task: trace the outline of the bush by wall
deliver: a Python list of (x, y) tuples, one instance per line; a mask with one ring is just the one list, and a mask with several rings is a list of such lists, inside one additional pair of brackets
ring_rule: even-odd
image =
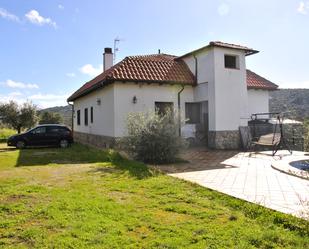
[(184, 141), (178, 134), (178, 124), (172, 112), (168, 112), (164, 115), (161, 115), (156, 112), (149, 112), (145, 113), (132, 113), (127, 116), (127, 136), (123, 138), (120, 142), (121, 145), (134, 159), (148, 163), (158, 163), (158, 164), (174, 162), (177, 158), (180, 151), (185, 145)]

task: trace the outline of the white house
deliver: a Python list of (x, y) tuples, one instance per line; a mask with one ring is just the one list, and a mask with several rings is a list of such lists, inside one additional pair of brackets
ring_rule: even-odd
[(164, 54), (158, 54), (127, 57), (113, 66), (113, 56), (111, 48), (105, 48), (104, 56), (104, 72), (85, 84), (68, 98), (68, 102), (74, 102), (74, 116), (73, 125), (75, 140), (86, 143), (91, 143), (98, 146), (110, 146), (117, 137), (125, 136), (125, 120), (129, 112), (141, 112), (158, 109), (162, 110), (166, 107), (172, 107), (179, 110), (185, 118), (187, 123), (183, 130), (193, 129), (201, 137), (206, 138), (209, 147), (220, 149), (234, 149), (240, 146), (239, 127), (248, 125), (248, 118), (254, 113), (269, 112), (269, 91), (275, 90), (278, 86), (264, 78), (246, 69), (246, 56), (252, 55), (259, 52), (248, 47), (220, 42), (211, 42), (206, 46), (181, 56), (176, 56)]

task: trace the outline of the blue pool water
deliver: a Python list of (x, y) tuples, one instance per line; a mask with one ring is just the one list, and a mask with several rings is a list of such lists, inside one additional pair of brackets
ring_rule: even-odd
[(291, 166), (301, 170), (309, 171), (309, 160), (301, 160), (299, 161), (295, 161), (290, 163)]

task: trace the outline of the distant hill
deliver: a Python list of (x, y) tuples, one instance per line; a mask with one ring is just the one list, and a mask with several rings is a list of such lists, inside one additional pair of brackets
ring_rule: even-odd
[(309, 89), (278, 89), (280, 90), (272, 91), (270, 94), (270, 112), (290, 112), (289, 115), (290, 117), (302, 120), (305, 118), (309, 118)]
[(39, 112), (46, 112), (44, 111), (55, 113), (59, 113), (63, 118), (63, 123), (66, 125), (71, 127), (72, 123), (72, 107), (69, 105), (65, 105), (67, 106), (60, 106), (52, 107), (44, 109), (39, 110)]

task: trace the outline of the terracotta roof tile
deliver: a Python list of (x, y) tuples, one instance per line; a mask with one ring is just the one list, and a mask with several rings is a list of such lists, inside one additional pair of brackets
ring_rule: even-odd
[(113, 81), (130, 81), (149, 82), (186, 84), (191, 85), (195, 85), (195, 78), (187, 66), (184, 61), (175, 61), (176, 56), (161, 54), (157, 54), (153, 55), (131, 56), (126, 58), (106, 71), (104, 72), (85, 84), (68, 98), (69, 102), (101, 86), (105, 83)]
[(247, 87), (250, 89), (259, 89), (274, 90), (278, 88), (278, 85), (277, 85), (266, 79), (249, 70), (247, 70)]
[[(195, 78), (188, 67), (183, 60), (175, 59), (179, 57), (165, 54), (157, 54), (155, 55), (131, 56), (126, 58), (112, 67), (86, 83), (68, 98), (68, 101), (72, 101), (106, 84), (116, 81), (127, 81), (140, 82), (161, 83), (180, 84), (195, 85)], [(247, 69), (247, 84), (249, 89), (250, 88), (272, 90), (276, 89), (278, 86), (262, 77)]]
[(240, 45), (228, 43), (223, 42), (219, 41), (213, 41), (208, 44), (211, 46), (216, 46), (220, 47), (236, 49), (245, 50), (246, 52), (246, 53), (250, 54), (257, 53), (258, 51), (248, 47)]

